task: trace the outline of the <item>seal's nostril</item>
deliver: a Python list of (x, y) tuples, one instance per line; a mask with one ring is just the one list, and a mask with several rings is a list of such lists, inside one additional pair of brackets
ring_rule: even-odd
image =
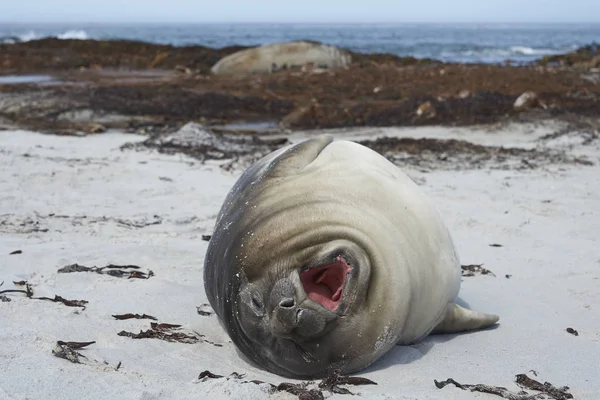
[(295, 302), (293, 298), (284, 298), (279, 302), (279, 306), (283, 308), (291, 308), (295, 306)]

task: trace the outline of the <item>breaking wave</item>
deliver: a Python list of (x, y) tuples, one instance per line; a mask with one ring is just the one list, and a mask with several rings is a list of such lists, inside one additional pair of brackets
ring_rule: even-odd
[(447, 60), (461, 59), (465, 60), (490, 62), (494, 61), (498, 62), (504, 59), (514, 58), (524, 60), (530, 60), (541, 56), (561, 54), (567, 53), (577, 49), (576, 45), (557, 48), (538, 48), (523, 46), (495, 47), (474, 46), (470, 47), (464, 46), (460, 48), (450, 49), (446, 49), (440, 52), (441, 58)]
[(0, 44), (11, 44), (25, 42), (51, 37), (63, 40), (68, 39), (86, 40), (90, 38), (85, 30), (77, 29), (73, 29), (57, 34), (41, 34), (31, 30), (22, 34), (0, 37)]

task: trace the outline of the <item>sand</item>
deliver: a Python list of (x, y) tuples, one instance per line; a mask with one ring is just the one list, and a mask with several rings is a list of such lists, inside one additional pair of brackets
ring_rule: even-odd
[[(0, 290), (17, 288), (12, 281), (29, 281), (36, 295), (89, 301), (84, 308), (25, 298), (23, 294), (5, 294), (10, 301), (0, 302), (0, 399), (235, 399), (296, 398), (288, 393), (269, 394), (267, 385), (244, 384), (243, 380), (257, 379), (276, 384), (289, 380), (261, 371), (243, 361), (213, 315), (200, 316), (195, 307), (207, 302), (202, 283), (202, 264), (207, 245), (201, 235), (210, 233), (222, 200), (241, 171), (227, 172), (210, 163), (203, 165), (187, 157), (118, 149), (123, 144), (145, 138), (116, 132), (86, 137), (58, 137), (23, 131), (0, 131), (0, 282), (5, 281)], [(473, 308), (502, 316), (496, 329), (458, 335), (431, 336), (418, 345), (397, 347), (360, 375), (378, 382), (377, 386), (348, 387), (364, 399), (495, 399), (492, 395), (467, 392), (451, 386), (437, 390), (433, 379), (504, 386), (518, 392), (514, 375), (522, 373), (557, 386), (568, 385), (576, 399), (600, 399), (598, 368), (600, 357), (600, 148), (597, 141), (585, 145), (576, 132), (543, 143), (590, 159), (595, 166), (552, 165), (530, 170), (407, 170), (436, 201), (454, 237), (463, 264), (482, 264), (496, 275), (464, 277), (460, 298)], [(516, 127), (503, 130), (440, 128), (378, 130), (380, 134), (407, 136), (447, 135), (477, 142), (535, 147), (549, 127)], [(136, 333), (150, 328), (150, 319), (115, 320), (112, 314), (147, 313), (162, 323), (181, 324), (183, 333), (204, 335), (200, 343), (173, 343), (155, 339), (133, 339), (116, 334), (122, 330)], [(91, 266), (134, 264), (155, 274), (149, 279), (128, 279), (88, 272), (61, 274), (56, 270), (72, 263)], [(58, 341), (96, 341), (81, 352), (85, 357), (79, 365), (51, 354)], [(245, 373), (245, 379), (196, 379), (205, 370), (228, 377), (232, 372)], [(579, 337), (566, 332), (568, 326), (578, 330)], [(337, 394), (330, 398), (352, 398)], [(8, 254), (19, 249), (23, 254)]]

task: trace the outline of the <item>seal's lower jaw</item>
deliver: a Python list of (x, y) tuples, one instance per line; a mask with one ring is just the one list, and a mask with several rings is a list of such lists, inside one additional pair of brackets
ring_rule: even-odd
[(319, 266), (300, 272), (300, 279), (306, 294), (310, 299), (319, 303), (328, 310), (332, 311), (336, 310), (342, 300), (343, 290), (347, 279), (347, 275), (352, 269), (350, 265), (339, 255), (334, 263)]

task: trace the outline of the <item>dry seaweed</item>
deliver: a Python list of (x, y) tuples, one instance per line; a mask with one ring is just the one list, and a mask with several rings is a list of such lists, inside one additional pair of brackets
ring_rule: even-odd
[(221, 378), (224, 376), (214, 374), (211, 372), (207, 370), (205, 370), (199, 374), (198, 379), (210, 378), (212, 379)]
[(483, 264), (473, 264), (471, 265), (461, 265), (462, 275), (464, 277), (471, 277), (477, 275), (491, 275), (495, 277), (495, 275), (491, 271), (487, 269), (482, 267)]
[(85, 342), (70, 342), (72, 341), (66, 342), (63, 341), (59, 341), (56, 343), (60, 346), (66, 346), (72, 349), (80, 349), (96, 343), (95, 341)]
[(578, 331), (570, 327), (569, 327), (565, 329), (567, 330), (566, 331), (571, 334), (575, 336), (579, 336), (579, 335)]
[(145, 314), (139, 315), (141, 314), (126, 313), (128, 314), (124, 314), (112, 315), (112, 317), (118, 320), (135, 319), (147, 319), (156, 320), (158, 319), (150, 315)]
[(522, 388), (536, 391), (542, 393), (528, 393), (524, 391), (517, 393), (511, 391), (504, 387), (481, 384), (461, 384), (451, 378), (441, 382), (434, 380), (435, 385), (438, 389), (442, 389), (449, 384), (451, 384), (463, 390), (468, 390), (472, 392), (480, 392), (495, 395), (510, 400), (535, 400), (549, 398), (556, 400), (567, 400), (573, 398), (572, 394), (568, 393), (569, 387), (558, 388), (547, 382), (542, 383), (530, 378), (525, 374), (518, 374), (516, 377), (516, 383)]
[[(148, 279), (154, 275), (153, 271), (150, 270), (146, 272), (139, 271), (140, 267), (135, 265), (118, 265), (110, 264), (104, 267), (88, 267), (75, 263), (61, 268), (56, 272), (60, 273), (91, 272), (108, 275), (116, 277), (123, 277), (129, 279), (135, 278), (140, 279)], [(130, 269), (133, 271), (126, 271)]]
[(83, 348), (95, 343), (95, 341), (87, 342), (70, 342), (58, 341), (55, 348), (52, 350), (52, 354), (57, 357), (65, 359), (73, 363), (81, 363), (80, 357), (85, 358), (85, 356), (74, 350)]
[(318, 386), (322, 389), (338, 394), (354, 394), (347, 389), (339, 386), (341, 385), (377, 385), (377, 383), (366, 378), (359, 377), (355, 377), (341, 376), (338, 372), (334, 372), (321, 381)]
[[(324, 400), (323, 391), (328, 391), (337, 394), (347, 394), (354, 395), (348, 389), (340, 387), (340, 385), (374, 385), (378, 384), (366, 378), (341, 376), (336, 372), (334, 372), (319, 383), (317, 388), (308, 388), (314, 383), (310, 381), (298, 383), (283, 382), (277, 385), (258, 380), (241, 381), (242, 384), (250, 383), (257, 384), (268, 384), (272, 392), (286, 392), (295, 395), (301, 400)], [(204, 381), (207, 379), (214, 379), (223, 378), (223, 375), (217, 375), (207, 370), (200, 373), (198, 379)], [(227, 379), (241, 379), (246, 375), (235, 372), (232, 372)]]
[(21, 254), (24, 252), (21, 250), (16, 250), (11, 252), (10, 251), (9, 255), (14, 255)]
[(210, 344), (220, 348), (223, 345), (204, 339), (205, 336), (197, 333), (191, 334), (180, 331), (181, 325), (151, 322), (150, 325), (150, 329), (145, 331), (141, 330), (137, 334), (135, 333), (124, 331), (119, 332), (118, 335), (135, 339), (157, 339), (172, 342), (186, 343), (191, 344), (201, 342)]
[(516, 382), (519, 386), (523, 388), (532, 390), (539, 391), (546, 394), (552, 398), (558, 400), (565, 400), (574, 398), (572, 394), (568, 393), (569, 387), (565, 386), (565, 387), (558, 388), (548, 382), (541, 383), (529, 377), (525, 374), (518, 374), (516, 377)]
[(44, 297), (35, 297), (37, 298), (32, 297), (32, 299), (42, 300), (46, 300), (54, 302), (59, 302), (67, 306), (72, 307), (81, 307), (84, 309), (86, 308), (85, 304), (89, 302), (85, 300), (69, 300), (55, 294), (54, 298)]
[[(56, 294), (53, 298), (47, 297), (33, 297), (33, 292), (32, 287), (28, 283), (23, 281), (24, 282), (16, 282), (16, 284), (24, 284), (26, 289), (8, 289), (0, 291), (0, 295), (8, 293), (20, 293), (25, 294), (27, 298), (35, 300), (43, 300), (62, 303), (63, 304), (70, 307), (82, 307), (84, 310), (88, 301), (84, 300), (72, 300), (66, 299)], [(4, 282), (1, 282), (0, 285), (1, 287)]]
[(202, 316), (209, 316), (213, 314), (214, 312), (209, 304), (203, 304), (201, 305), (196, 307), (197, 309), (197, 313)]

